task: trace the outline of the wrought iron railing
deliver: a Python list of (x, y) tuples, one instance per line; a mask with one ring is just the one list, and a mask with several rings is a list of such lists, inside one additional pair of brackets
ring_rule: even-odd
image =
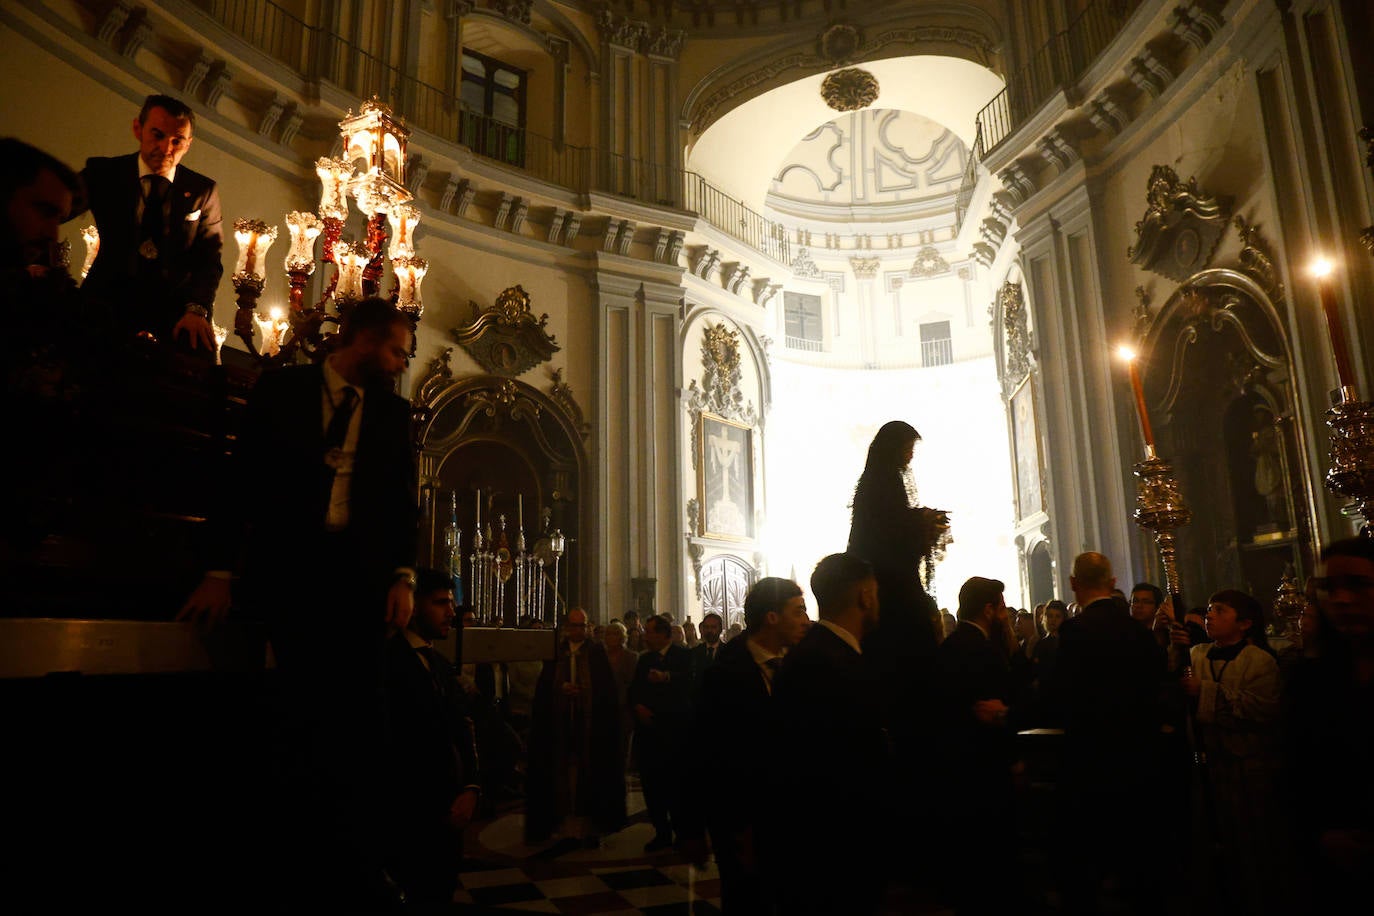
[(921, 341), (922, 366), (926, 367), (948, 365), (954, 362), (952, 338), (941, 338), (932, 340), (925, 340)]
[(387, 102), (413, 126), (466, 147), (483, 157), (521, 170), (534, 177), (581, 193), (599, 191), (656, 205), (692, 211), (714, 227), (782, 263), (791, 265), (786, 229), (733, 198), (697, 174), (627, 156), (564, 143), (463, 108), (455, 95), (403, 73), (400, 69), (323, 28), (309, 24), (269, 0), (189, 0), (235, 35), (309, 78), (325, 80), (360, 98), (375, 96)]
[(978, 113), (977, 120), (986, 151), (992, 151), (1057, 91), (1078, 79), (1107, 47), (1129, 20), (1144, 0), (1096, 0), (1080, 12), (1065, 30), (1052, 37), (1019, 71), (1008, 78), (1004, 89)]
[(789, 335), (784, 335), (785, 347), (789, 349), (811, 352), (824, 352), (823, 342), (821, 340)]
[(1061, 87), (1069, 85), (1085, 72), (1118, 34), (1143, 0), (1098, 0), (1081, 11), (1065, 30), (1052, 37), (1019, 71), (1008, 78), (1003, 89), (977, 113), (975, 140), (956, 201), (956, 233), (961, 231), (978, 179), (978, 166), (987, 153), (1003, 142)]

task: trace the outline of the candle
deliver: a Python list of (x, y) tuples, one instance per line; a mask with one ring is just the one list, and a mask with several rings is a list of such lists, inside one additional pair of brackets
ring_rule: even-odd
[(518, 494), (517, 498), (518, 504), (518, 528), (523, 531), (523, 494)]
[(1311, 273), (1318, 283), (1321, 304), (1324, 314), (1329, 338), (1337, 368), (1339, 384), (1342, 389), (1354, 387), (1354, 376), (1348, 343), (1340, 316), (1336, 299), (1333, 279), (1334, 267), (1330, 261), (1320, 258), (1311, 266)]
[(1137, 364), (1135, 351), (1129, 347), (1123, 345), (1118, 350), (1118, 355), (1128, 363), (1130, 381), (1132, 386), (1137, 412), (1147, 450), (1152, 452), (1154, 448), (1154, 440), (1147, 409), (1142, 383)]
[(476, 528), (480, 534), (481, 522), (481, 511), (482, 501), (480, 488), (477, 488), (476, 493)]

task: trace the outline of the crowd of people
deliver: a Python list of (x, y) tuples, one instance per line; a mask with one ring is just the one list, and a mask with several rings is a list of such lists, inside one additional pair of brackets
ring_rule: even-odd
[[(452, 899), (465, 829), (503, 797), (523, 800), (527, 841), (594, 846), (626, 824), (626, 768), (637, 772), (653, 833), (644, 852), (677, 850), (696, 862), (715, 855), (727, 913), (876, 913), (901, 893), (968, 913), (1011, 913), (1028, 902), (1014, 854), (1031, 783), (1018, 732), (1037, 727), (1059, 731), (1051, 883), (1064, 913), (1097, 912), (1109, 887), (1133, 912), (1160, 913), (1181, 887), (1202, 892), (1213, 909), (1268, 913), (1299, 905), (1321, 913), (1362, 892), (1374, 848), (1374, 538), (1329, 542), (1310, 585), (1302, 648), (1278, 655), (1266, 640), (1266, 611), (1256, 597), (1224, 586), (1190, 612), (1148, 582), (1119, 592), (1109, 558), (1087, 551), (1072, 563), (1072, 598), (1012, 614), (1001, 581), (974, 576), (961, 586), (955, 611), (939, 610), (924, 586), (948, 536), (948, 515), (920, 505), (909, 466), (919, 434), (900, 420), (879, 429), (855, 491), (847, 549), (821, 559), (808, 581), (818, 617), (811, 620), (800, 583), (769, 576), (752, 585), (737, 621), (708, 613), (699, 623), (633, 611), (599, 626), (580, 608), (564, 616), (552, 661), (456, 666), (437, 650), (461, 616), (450, 577), (416, 565), (415, 465), (408, 403), (393, 390), (414, 343), (411, 324), (388, 300), (369, 298), (351, 307), (325, 360), (263, 374), (248, 402), (226, 479), (246, 480), (266, 465), (294, 485), (267, 517), (226, 486), (206, 523), (205, 574), (178, 616), (204, 626), (247, 611), (266, 623), (280, 679), (277, 819), (265, 840), (264, 867), (279, 869), (286, 904), (330, 911)], [(214, 183), (178, 165), (193, 139), (191, 110), (171, 97), (151, 96), (133, 123), (137, 153), (89, 161), (82, 176), (28, 144), (3, 140), (7, 216), (3, 248), (6, 297), (69, 296), (72, 284), (53, 256), (59, 222), (89, 206), (102, 232), (83, 308), (115, 308), (116, 325), (209, 349), (209, 315), (220, 274), (220, 215)], [(22, 415), (44, 364), (27, 337), (11, 335), (5, 348), (6, 406)]]

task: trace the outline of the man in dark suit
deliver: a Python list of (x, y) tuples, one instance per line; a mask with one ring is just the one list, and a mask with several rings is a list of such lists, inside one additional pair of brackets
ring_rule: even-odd
[(699, 629), (700, 642), (691, 649), (695, 684), (699, 687), (705, 670), (715, 664), (723, 647), (721, 640), (723, 625), (721, 616), (714, 612), (709, 612), (703, 618)]
[[(773, 775), (779, 764), (772, 694), (773, 680), (785, 653), (800, 641), (808, 626), (805, 602), (800, 586), (789, 580), (768, 576), (754, 585), (744, 600), (745, 635), (720, 648), (719, 657), (702, 673), (694, 729), (694, 776), (690, 783), (695, 809), (703, 809), (722, 882), (722, 908), (725, 913), (753, 914), (770, 912), (773, 893), (763, 878), (771, 869), (766, 859), (779, 839), (774, 833)], [(702, 633), (713, 619), (718, 642), (720, 618), (712, 613), (703, 620)]]
[(389, 835), (394, 841), (389, 859), (391, 870), (410, 903), (451, 904), (462, 851), (462, 832), (477, 811), (480, 781), (473, 723), (463, 713), (455, 669), (433, 644), (448, 637), (455, 617), (454, 580), (436, 569), (418, 569), (414, 610), (409, 625), (392, 636), (386, 642), (386, 685), (389, 765), (400, 777), (387, 797)]
[(958, 626), (937, 650), (933, 672), (938, 698), (937, 747), (947, 788), (941, 800), (941, 820), (947, 855), (936, 871), (958, 913), (997, 913), (1014, 911), (1016, 872), (1005, 868), (987, 869), (983, 858), (973, 855), (975, 848), (1009, 848), (1015, 845), (1014, 778), (1023, 768), (1016, 759), (1013, 730), (1009, 724), (1012, 685), (1008, 659), (1008, 631), (1010, 623), (1002, 582), (975, 576), (964, 583), (959, 593)]
[[(851, 554), (833, 554), (819, 561), (810, 581), (818, 605), (820, 620), (785, 658), (772, 689), (780, 726), (780, 758), (789, 769), (792, 782), (787, 788), (779, 880), (783, 912), (867, 914), (877, 909), (885, 894), (887, 857), (882, 813), (890, 797), (891, 748), (882, 720), (878, 681), (862, 651), (862, 639), (876, 628), (879, 619), (878, 588), (871, 564)], [(824, 787), (818, 794), (816, 780)]]
[(88, 158), (83, 174), (90, 209), (100, 235), (99, 251), (82, 288), (89, 301), (108, 311), (111, 325), (121, 333), (150, 332), (162, 340), (185, 337), (193, 348), (215, 349), (211, 322), (216, 291), (223, 273), (222, 256), (221, 209), (215, 181), (179, 164), (193, 142), (194, 114), (185, 103), (166, 95), (150, 95), (131, 126), (140, 148), (134, 155)]
[[(395, 380), (407, 364), (412, 337), (408, 319), (384, 299), (365, 299), (349, 310), (333, 352), (320, 364), (288, 367), (263, 374), (247, 402), (223, 496), (210, 522), (210, 570), (177, 616), (181, 619), (215, 622), (225, 616), (231, 603), (230, 572), (242, 568), (237, 607), (266, 621), (282, 688), (288, 804), (305, 803), (301, 852), (316, 856), (321, 873), (339, 872), (338, 883), (317, 879), (293, 862), (292, 873), (347, 895), (354, 880), (382, 874), (375, 854), (382, 722), (381, 685), (383, 646), (388, 627), (404, 628), (412, 613), (417, 524), (410, 404), (394, 393)], [(285, 485), (261, 504), (253, 504), (240, 489), (266, 470)]]
[(644, 847), (648, 853), (672, 847), (674, 832), (684, 829), (681, 805), (682, 759), (686, 751), (691, 710), (692, 664), (690, 650), (672, 643), (671, 622), (664, 615), (653, 615), (645, 620), (643, 636), (645, 648), (638, 661), (634, 677), (628, 689), (628, 701), (635, 720), (635, 744), (644, 799), (656, 835)]
[(1091, 551), (1074, 559), (1070, 583), (1082, 612), (1062, 625), (1056, 667), (1046, 689), (1064, 719), (1065, 741), (1060, 773), (1060, 824), (1064, 849), (1061, 890), (1067, 912), (1095, 912), (1098, 892), (1107, 871), (1120, 871), (1122, 894), (1140, 913), (1161, 911), (1159, 876), (1149, 868), (1157, 860), (1159, 807), (1154, 790), (1158, 767), (1158, 742), (1161, 719), (1158, 688), (1165, 669), (1165, 655), (1148, 628), (1133, 620), (1127, 603), (1114, 596), (1115, 579), (1109, 559)]

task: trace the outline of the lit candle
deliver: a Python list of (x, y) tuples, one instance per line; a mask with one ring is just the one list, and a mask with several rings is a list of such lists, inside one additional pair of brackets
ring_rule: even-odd
[(356, 300), (363, 297), (363, 270), (369, 258), (369, 253), (364, 245), (342, 240), (335, 245), (334, 253), (338, 271), (338, 277), (334, 295), (337, 300)]
[(1141, 379), (1138, 368), (1135, 351), (1129, 347), (1124, 345), (1118, 348), (1118, 354), (1127, 364), (1138, 416), (1147, 451), (1154, 452), (1154, 440), (1149, 418)]
[(413, 239), (414, 228), (420, 219), (420, 210), (412, 203), (396, 203), (389, 208), (388, 217), (393, 233), (388, 256), (393, 260), (414, 257), (415, 251)]
[(309, 275), (315, 268), (314, 241), (321, 233), (323, 226), (322, 221), (311, 212), (292, 211), (285, 217), (290, 237), (291, 248), (285, 259), (285, 267), (288, 273), (302, 271)]
[(1354, 387), (1354, 376), (1348, 343), (1340, 316), (1335, 294), (1333, 273), (1334, 265), (1323, 258), (1318, 258), (1311, 267), (1311, 273), (1317, 281), (1328, 334), (1335, 359), (1340, 387), (1345, 389)]
[(480, 488), (477, 488), (476, 493), (476, 528), (480, 534), (481, 522), (481, 511), (482, 501)]
[(518, 504), (518, 526), (520, 530), (523, 530), (523, 494), (518, 494), (517, 498)]
[(262, 343), (258, 351), (265, 357), (275, 356), (279, 353), (290, 325), (285, 319), (283, 311), (280, 307), (271, 307), (268, 317), (255, 313), (254, 319), (262, 336)]
[(421, 285), (428, 269), (427, 260), (417, 257), (409, 257), (393, 260), (393, 268), (397, 282), (397, 308), (410, 314), (417, 320), (423, 315), (423, 304), (421, 294)]
[(353, 175), (353, 166), (349, 162), (323, 157), (316, 161), (316, 170), (322, 184), (319, 212), (321, 218), (343, 220), (348, 216), (346, 185)]
[(86, 255), (81, 272), (81, 279), (85, 279), (98, 253), (100, 243), (98, 229), (92, 224), (82, 229), (82, 236), (86, 246)]
[(215, 343), (215, 359), (216, 365), (222, 365), (222, 357), (221, 355), (222, 347), (227, 338), (228, 329), (212, 321), (212, 331)]
[(249, 278), (261, 279), (263, 275), (259, 266), (264, 260), (268, 250), (277, 237), (277, 226), (268, 226), (264, 221), (239, 218), (235, 221), (234, 232), (239, 248), (239, 255), (234, 274)]

